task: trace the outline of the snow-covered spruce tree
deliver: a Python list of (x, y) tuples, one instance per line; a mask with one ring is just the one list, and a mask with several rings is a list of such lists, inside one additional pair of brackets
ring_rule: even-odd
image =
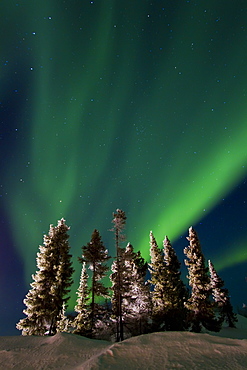
[(185, 303), (188, 298), (188, 293), (184, 283), (181, 278), (181, 274), (180, 269), (181, 264), (178, 259), (174, 249), (171, 245), (170, 241), (167, 236), (166, 236), (163, 242), (163, 246), (164, 258), (166, 268), (165, 281), (164, 301), (165, 309), (165, 330), (178, 330), (180, 331), (186, 329), (186, 322), (187, 310), (185, 306)]
[(191, 244), (183, 250), (187, 258), (184, 263), (188, 266), (188, 274), (189, 284), (191, 288), (191, 296), (185, 304), (189, 311), (188, 316), (188, 320), (191, 326), (191, 330), (195, 332), (200, 332), (203, 325), (207, 329), (213, 331), (219, 331), (221, 327), (221, 323), (216, 319), (213, 308), (213, 304), (210, 300), (210, 296), (212, 291), (208, 273), (208, 269), (205, 265), (205, 261), (203, 253), (202, 254), (200, 243), (196, 232), (191, 226), (189, 229), (189, 236), (187, 238)]
[(151, 312), (151, 307), (150, 284), (146, 280), (147, 273), (148, 267), (148, 263), (144, 261), (140, 251), (136, 252), (138, 253), (134, 253), (134, 278), (132, 288), (133, 293), (132, 294), (132, 305), (131, 303), (135, 325), (132, 329), (135, 329), (134, 334), (138, 335), (150, 332), (149, 331), (149, 320)]
[(113, 273), (112, 275), (113, 279), (112, 281), (113, 283), (112, 287), (113, 293), (112, 302), (114, 315), (116, 319), (116, 341), (123, 341), (123, 329), (122, 306), (121, 285), (122, 275), (121, 277), (122, 268), (122, 260), (121, 262), (123, 250), (120, 246), (120, 243), (125, 240), (125, 236), (123, 235), (123, 231), (125, 227), (127, 217), (126, 216), (124, 211), (117, 209), (115, 214), (113, 212), (113, 218), (112, 222), (114, 227), (110, 230), (113, 231), (115, 236), (116, 258), (115, 265), (113, 262), (112, 269)]
[(121, 292), (122, 298), (122, 306), (123, 324), (130, 334), (131, 335), (139, 335), (148, 332), (148, 320), (151, 309), (150, 292), (149, 285), (145, 283), (146, 272), (147, 270), (147, 265), (139, 252), (135, 253), (132, 246), (129, 242), (122, 256), (123, 261), (122, 282)]
[(67, 318), (66, 313), (66, 306), (64, 301), (63, 305), (62, 312), (61, 312), (59, 317), (57, 321), (57, 332), (69, 332), (70, 320)]
[(224, 287), (224, 281), (220, 278), (215, 269), (213, 263), (209, 260), (208, 262), (210, 274), (211, 285), (213, 298), (216, 304), (219, 317), (220, 321), (224, 322), (225, 321), (228, 323), (229, 327), (235, 328), (236, 327), (235, 323), (237, 322), (237, 318), (233, 311), (233, 308), (231, 304), (228, 290), (222, 287)]
[(88, 276), (86, 268), (86, 262), (82, 262), (82, 267), (80, 279), (80, 283), (78, 289), (76, 293), (78, 298), (77, 299), (77, 303), (74, 309), (77, 314), (76, 318), (75, 318), (73, 323), (74, 329), (74, 334), (85, 335), (85, 336), (90, 332), (91, 324), (90, 314), (91, 310), (89, 304), (90, 297), (89, 293), (88, 280)]
[(149, 283), (150, 281), (151, 287), (152, 312), (151, 316), (153, 329), (154, 330), (159, 330), (164, 329), (165, 324), (164, 320), (166, 309), (165, 301), (166, 289), (166, 281), (167, 277), (166, 268), (164, 261), (164, 258), (162, 252), (159, 248), (151, 230), (150, 235), (150, 258), (149, 269), (151, 277)]
[(43, 335), (47, 332), (51, 335), (56, 333), (57, 329), (57, 323), (63, 310), (63, 306), (69, 299), (68, 295), (72, 281), (73, 270), (71, 260), (71, 256), (69, 253), (70, 247), (68, 241), (68, 233), (69, 227), (65, 224), (65, 220), (62, 218), (56, 227), (50, 225), (49, 234), (44, 236), (44, 241), (43, 245), (39, 247), (39, 251), (37, 254), (37, 264), (38, 270), (34, 276), (32, 274), (33, 282), (29, 291), (24, 301), (26, 308), (23, 312), (28, 316), (18, 322), (17, 328), (22, 331), (22, 335)]
[(124, 248), (118, 247), (118, 257), (113, 260), (111, 267), (112, 272), (110, 276), (111, 286), (110, 288), (112, 291), (111, 299), (112, 315), (113, 320), (116, 322), (116, 342), (124, 340), (123, 329), (123, 324), (122, 303), (123, 283), (123, 279), (122, 277), (124, 269)]
[(109, 297), (108, 289), (103, 284), (102, 280), (106, 275), (109, 269), (106, 264), (110, 257), (108, 255), (108, 251), (105, 247), (102, 241), (98, 230), (95, 229), (92, 234), (91, 240), (87, 245), (82, 247), (82, 258), (79, 258), (80, 262), (85, 262), (89, 264), (89, 268), (92, 272), (92, 283), (89, 291), (91, 294), (91, 310), (90, 314), (91, 324), (91, 328), (92, 336), (94, 330), (96, 321), (102, 317), (103, 313), (103, 306), (96, 301), (101, 298), (105, 298)]

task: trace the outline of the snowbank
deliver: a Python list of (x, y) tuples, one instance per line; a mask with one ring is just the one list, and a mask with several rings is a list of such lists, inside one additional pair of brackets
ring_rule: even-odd
[(224, 328), (219, 334), (206, 333), (198, 334), (187, 332), (172, 332), (154, 333), (131, 338), (119, 343), (112, 343), (105, 341), (92, 340), (66, 333), (60, 333), (52, 337), (34, 337), (30, 336), (0, 337), (0, 369), (16, 369), (20, 370), (43, 369), (97, 369), (101, 370), (108, 369), (117, 370), (126, 369), (130, 370), (147, 369), (172, 369), (176, 368), (185, 369), (247, 369), (247, 319), (239, 316), (238, 329)]

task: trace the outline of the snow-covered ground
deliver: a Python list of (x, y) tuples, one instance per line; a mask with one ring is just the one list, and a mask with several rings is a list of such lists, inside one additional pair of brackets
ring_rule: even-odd
[(92, 340), (66, 333), (60, 333), (52, 337), (38, 337), (28, 336), (0, 337), (0, 369), (16, 369), (21, 370), (38, 369), (112, 369), (116, 370), (123, 369), (131, 370), (144, 369), (192, 369), (247, 369), (247, 319), (238, 315), (239, 322), (236, 329), (225, 328), (219, 333), (206, 333), (198, 334), (187, 332), (170, 332), (154, 333), (131, 338), (119, 343), (111, 343), (106, 341)]

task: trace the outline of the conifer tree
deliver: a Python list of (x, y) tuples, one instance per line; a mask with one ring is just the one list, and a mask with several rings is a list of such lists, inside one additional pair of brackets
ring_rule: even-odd
[(112, 293), (111, 298), (111, 302), (113, 318), (116, 322), (116, 341), (123, 341), (123, 325), (122, 300), (123, 288), (124, 290), (123, 284), (123, 280), (124, 260), (123, 256), (124, 252), (124, 248), (118, 248), (118, 257), (112, 262), (111, 269), (112, 272), (110, 276)]
[(121, 274), (122, 270), (122, 263), (121, 259), (122, 259), (123, 250), (120, 246), (120, 243), (126, 239), (123, 233), (127, 219), (124, 211), (117, 209), (115, 214), (113, 212), (113, 218), (112, 222), (114, 226), (111, 231), (113, 231), (115, 235), (116, 257), (116, 263), (112, 265), (112, 272), (113, 270), (112, 278), (113, 284), (112, 288), (114, 293), (112, 298), (113, 308), (116, 319), (116, 341), (123, 341), (123, 326), (122, 307), (121, 284), (122, 278)]
[(140, 251), (134, 253), (134, 262), (137, 267), (138, 273), (139, 274), (140, 274), (145, 280), (148, 269), (148, 264), (144, 259), (142, 256)]
[(102, 280), (106, 275), (109, 269), (106, 263), (110, 257), (108, 256), (108, 252), (105, 247), (102, 241), (98, 230), (95, 229), (92, 234), (91, 241), (87, 245), (82, 247), (82, 258), (78, 258), (82, 263), (85, 262), (90, 265), (88, 266), (92, 272), (92, 284), (89, 290), (91, 294), (91, 311), (90, 315), (91, 319), (91, 330), (93, 331), (95, 325), (95, 321), (99, 318), (99, 315), (103, 313), (100, 312), (102, 307), (95, 301), (100, 298), (107, 298), (109, 294), (108, 295), (108, 290), (103, 284)]
[[(146, 325), (150, 308), (149, 288), (145, 283), (145, 276), (146, 274), (144, 261), (139, 252), (135, 253), (132, 246), (129, 242), (125, 249), (121, 247), (120, 254), (119, 263), (115, 260), (112, 264), (112, 273), (110, 277), (112, 284), (111, 288), (113, 291), (111, 302), (112, 302), (112, 307), (113, 317), (117, 319), (118, 309), (118, 296), (120, 292), (121, 298), (122, 321), (123, 329), (132, 335), (140, 334), (146, 330)], [(120, 287), (118, 278), (119, 274), (121, 277)]]
[(149, 269), (151, 277), (150, 281), (151, 287), (152, 311), (153, 330), (157, 330), (161, 329), (164, 324), (164, 318), (166, 309), (165, 304), (166, 284), (165, 286), (166, 280), (166, 267), (164, 262), (164, 258), (161, 251), (158, 246), (152, 231), (150, 233), (150, 258), (151, 260), (149, 265)]
[(69, 326), (70, 322), (66, 315), (66, 306), (64, 301), (62, 311), (60, 314), (60, 316), (57, 321), (57, 332), (68, 332), (69, 330)]
[(145, 281), (147, 269), (147, 264), (141, 256), (140, 252), (135, 253), (132, 246), (129, 242), (125, 250), (123, 260), (124, 258), (124, 267), (122, 275), (122, 290), (123, 305), (122, 305), (124, 325), (129, 325), (129, 330), (132, 335), (140, 335), (147, 331), (147, 327), (148, 319), (151, 309), (150, 291), (149, 286)]
[(224, 287), (224, 281), (220, 278), (215, 269), (213, 263), (209, 260), (208, 262), (210, 274), (212, 292), (213, 298), (217, 306), (220, 318), (221, 323), (222, 322), (226, 321), (228, 323), (229, 327), (235, 328), (236, 327), (235, 323), (237, 322), (237, 318), (233, 311), (233, 308), (231, 304), (228, 290), (222, 287)]
[(187, 311), (184, 305), (188, 297), (187, 290), (181, 278), (180, 266), (181, 266), (174, 249), (171, 245), (170, 241), (167, 236), (166, 236), (163, 242), (164, 259), (166, 268), (166, 275), (164, 300), (165, 308), (165, 326), (166, 330), (184, 330), (185, 328), (186, 315)]
[(123, 233), (123, 231), (125, 227), (127, 216), (126, 218), (125, 212), (117, 208), (116, 213), (113, 213), (113, 218), (112, 222), (113, 224), (113, 228), (110, 230), (114, 232), (115, 236), (116, 248), (116, 253), (120, 245), (120, 243), (125, 240), (125, 236)]
[(77, 315), (73, 323), (75, 328), (74, 330), (74, 334), (87, 335), (90, 330), (91, 325), (90, 314), (91, 311), (89, 305), (90, 296), (89, 294), (88, 279), (88, 275), (86, 269), (86, 262), (82, 262), (82, 267), (79, 287), (76, 293), (77, 295), (77, 303), (74, 309), (77, 314)]
[(34, 281), (31, 284), (32, 289), (30, 289), (24, 301), (26, 308), (23, 312), (28, 316), (18, 322), (17, 328), (22, 331), (22, 335), (43, 335), (47, 332), (51, 335), (56, 333), (57, 329), (57, 323), (63, 310), (63, 306), (69, 299), (68, 295), (72, 281), (72, 275), (73, 271), (71, 260), (71, 256), (69, 253), (70, 247), (68, 241), (68, 233), (69, 227), (65, 224), (65, 220), (62, 218), (56, 227), (50, 225), (49, 234), (44, 236), (44, 245), (40, 246), (37, 255), (37, 263), (38, 271), (32, 277)]
[(189, 235), (187, 238), (191, 244), (183, 250), (187, 258), (184, 263), (188, 266), (188, 277), (191, 290), (191, 296), (185, 304), (189, 311), (188, 317), (192, 327), (192, 331), (197, 332), (201, 332), (202, 325), (209, 330), (214, 331), (219, 331), (221, 326), (219, 322), (216, 320), (211, 300), (210, 302), (211, 288), (210, 279), (208, 275), (208, 269), (205, 265), (205, 261), (203, 253), (202, 254), (200, 243), (196, 231), (190, 226)]
[(157, 243), (151, 231), (150, 234), (150, 251), (151, 261), (150, 265), (151, 282), (153, 289), (151, 293), (152, 297), (152, 310), (153, 330), (185, 330), (186, 310), (184, 303), (187, 297), (187, 291), (183, 282), (181, 279), (180, 264), (176, 255), (175, 251), (172, 247), (168, 237), (165, 237), (163, 244), (163, 251), (158, 248)]

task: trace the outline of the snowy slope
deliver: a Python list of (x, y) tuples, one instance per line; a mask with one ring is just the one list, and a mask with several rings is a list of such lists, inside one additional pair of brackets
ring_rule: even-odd
[(112, 343), (104, 341), (92, 340), (66, 333), (60, 333), (52, 337), (0, 337), (0, 369), (60, 369), (110, 369), (114, 370), (123, 369), (133, 370), (142, 369), (208, 369), (247, 369), (247, 319), (239, 317), (238, 329), (225, 328), (216, 335), (204, 333), (198, 334), (187, 332), (172, 332), (154, 333), (131, 338), (119, 343)]

